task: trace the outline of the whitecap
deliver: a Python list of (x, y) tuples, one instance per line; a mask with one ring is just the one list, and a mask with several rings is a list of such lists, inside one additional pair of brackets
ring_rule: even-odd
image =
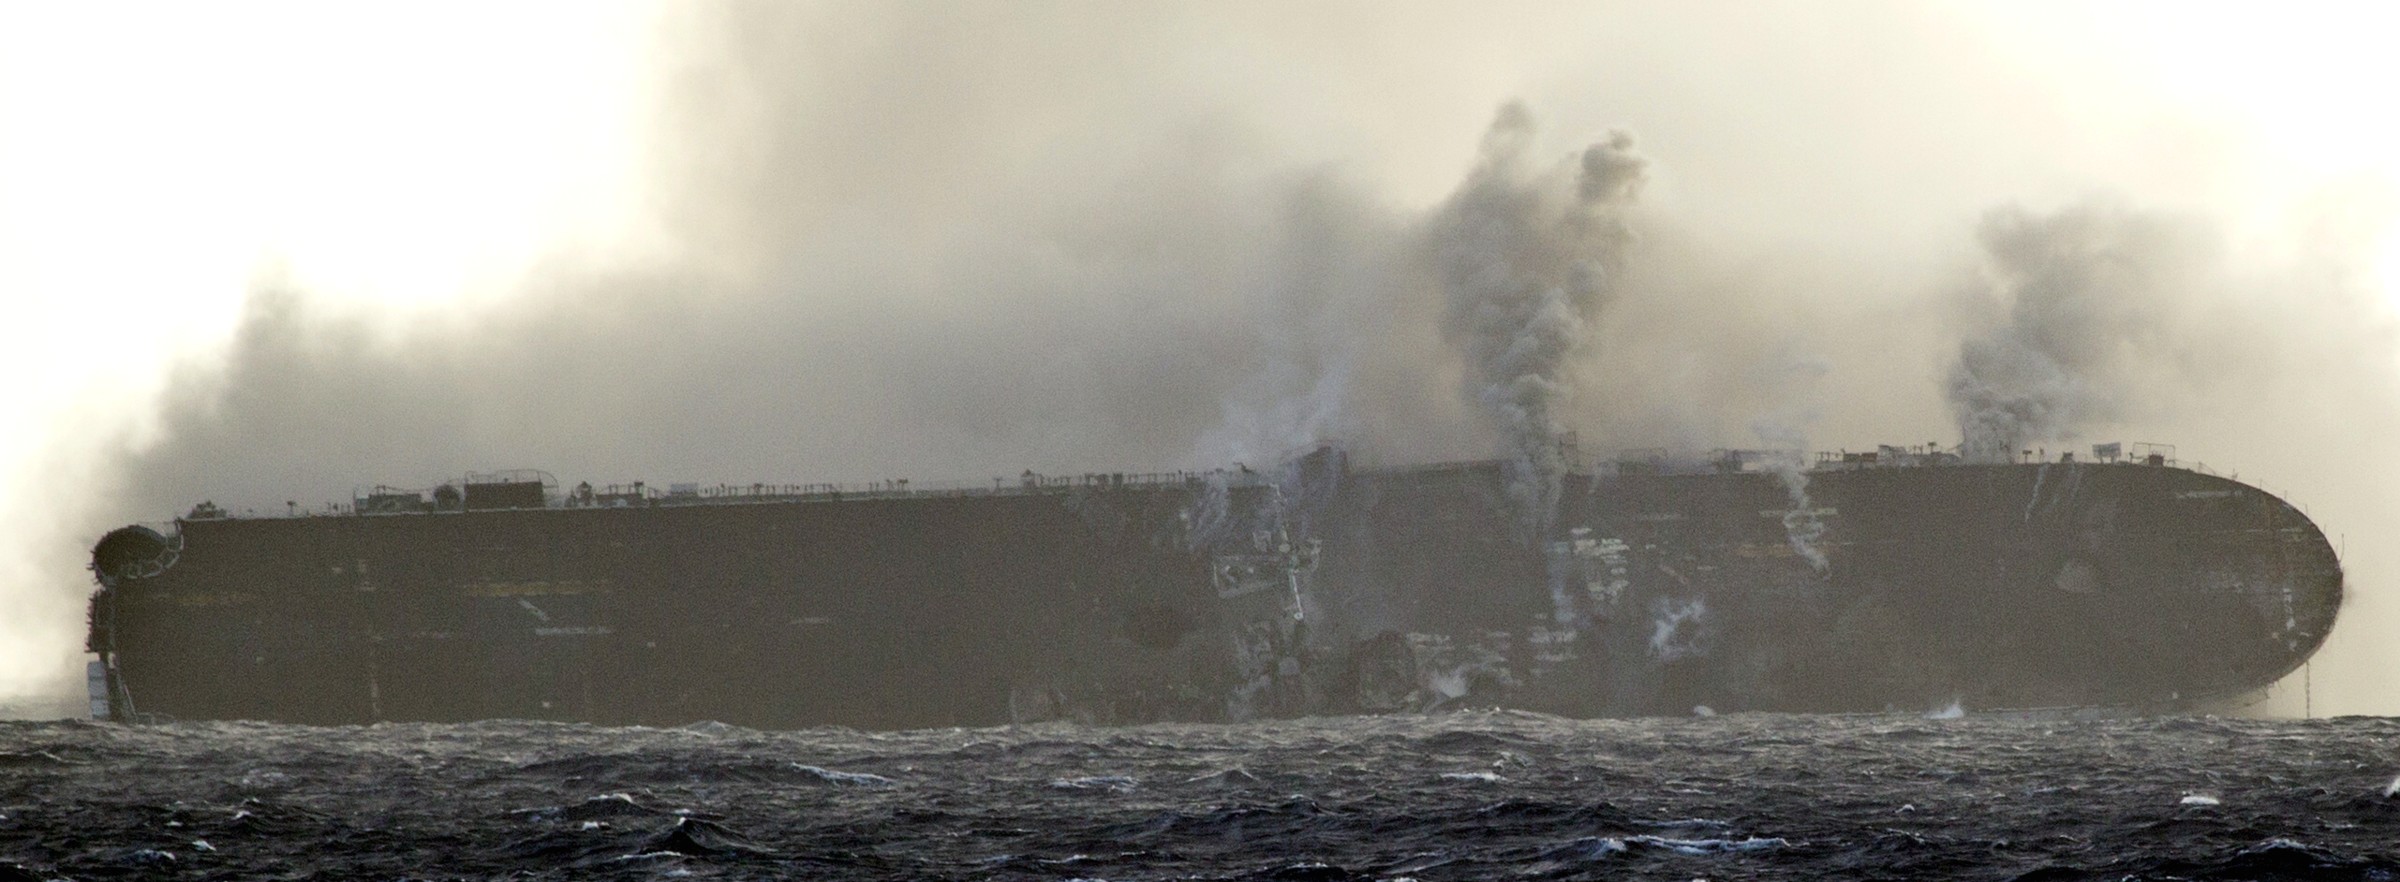
[(1701, 829), (1726, 830), (1733, 826), (1730, 822), (1706, 818), (1692, 817), (1679, 819), (1640, 821), (1636, 825), (1656, 829)]
[(1791, 844), (1781, 837), (1769, 838), (1752, 837), (1739, 840), (1717, 839), (1683, 839), (1642, 835), (1627, 838), (1626, 843), (1665, 848), (1681, 854), (1696, 856), (1734, 852), (1745, 852), (1787, 847)]
[(610, 859), (611, 862), (622, 863), (645, 862), (679, 862), (685, 860), (689, 856), (673, 851), (642, 851), (621, 855)]
[(1613, 837), (1595, 837), (1580, 838), (1543, 852), (1542, 857), (1554, 860), (1580, 860), (1585, 861), (1598, 860), (1611, 855), (1624, 853), (1629, 850), (1626, 840)]
[(2221, 805), (2221, 800), (2216, 797), (2204, 794), (2192, 793), (2186, 793), (2178, 803), (2183, 806), (2208, 807)]
[(836, 770), (810, 765), (794, 763), (794, 768), (825, 782), (838, 785), (882, 788), (894, 786), (896, 782), (891, 778), (870, 773), (850, 772)]
[(1111, 775), (1053, 779), (1048, 786), (1054, 789), (1077, 790), (1106, 790), (1114, 792), (1130, 792), (1136, 788), (1137, 782), (1129, 776)]
[(1202, 774), (1186, 779), (1183, 783), (1194, 784), (1246, 785), (1260, 783), (1260, 777), (1240, 767), (1233, 767), (1221, 771)]
[(1501, 783), (1505, 781), (1504, 777), (1492, 772), (1451, 772), (1440, 774), (1439, 779), (1447, 781), (1469, 782), (1491, 784)]

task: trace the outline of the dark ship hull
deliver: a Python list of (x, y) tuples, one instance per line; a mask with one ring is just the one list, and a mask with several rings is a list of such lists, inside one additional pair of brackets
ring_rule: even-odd
[(752, 726), (931, 727), (1055, 719), (1127, 722), (1502, 706), (1589, 717), (1747, 710), (1831, 711), (2108, 705), (2166, 707), (2258, 689), (2300, 666), (2330, 629), (2342, 595), (2339, 563), (2322, 533), (2291, 505), (2251, 486), (2181, 468), (2131, 464), (1870, 466), (1777, 474), (1731, 460), (1693, 475), (1633, 466), (1532, 484), (1502, 463), (1352, 472), (1328, 449), (1266, 474), (1104, 476), (954, 492), (767, 492), (543, 502), (538, 485), (470, 485), (454, 511), (179, 521), (171, 531), (121, 528), (96, 548), (90, 648), (100, 655), (108, 712), (121, 717), (246, 718), (311, 723), (536, 718), (656, 725), (711, 719)]

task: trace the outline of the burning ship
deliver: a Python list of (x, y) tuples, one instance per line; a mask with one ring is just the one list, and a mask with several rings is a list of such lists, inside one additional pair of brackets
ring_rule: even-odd
[(123, 526), (96, 543), (89, 630), (95, 711), (117, 718), (241, 718), (324, 724), (526, 718), (657, 725), (708, 719), (759, 727), (833, 725), (885, 729), (1066, 719), (1106, 723), (1507, 707), (1578, 716), (1689, 714), (1696, 708), (1822, 712), (2094, 705), (2164, 709), (2256, 691), (2299, 667), (2326, 637), (2342, 599), (2342, 568), (2324, 534), (2291, 504), (2255, 487), (2175, 464), (2170, 451), (2106, 447), (2088, 461), (1970, 464), (1930, 447), (1798, 458), (1735, 451), (1687, 460), (1645, 454), (1543, 476), (1506, 462), (1354, 469), (1340, 449), (1320, 447), (1266, 471), (1018, 477), (975, 486), (562, 487), (542, 473), (479, 474), (425, 493), (376, 489), (340, 513), (233, 518), (207, 504), (167, 526)]

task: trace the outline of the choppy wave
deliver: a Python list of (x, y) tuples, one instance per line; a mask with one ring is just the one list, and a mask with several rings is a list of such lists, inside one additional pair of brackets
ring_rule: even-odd
[(717, 724), (658, 729), (515, 722), (322, 728), (235, 722), (128, 726), (80, 722), (0, 723), (0, 879), (363, 877), (981, 879), (1234, 879), (1745, 878), (1768, 879), (2400, 878), (2399, 722), (2385, 719), (2273, 722), (2186, 718), (2087, 721), (1974, 718), (1725, 716), (1698, 720), (1568, 721), (1520, 712), (1113, 729), (1052, 726), (897, 733), (755, 731)]

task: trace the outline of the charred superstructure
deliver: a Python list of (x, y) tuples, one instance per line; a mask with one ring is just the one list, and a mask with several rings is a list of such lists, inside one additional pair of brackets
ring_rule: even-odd
[(1527, 537), (1502, 462), (1358, 470), (1326, 447), (1270, 471), (1020, 478), (977, 487), (556, 488), (538, 473), (482, 476), (430, 494), (377, 490), (342, 514), (238, 519), (206, 507), (166, 528), (121, 527), (95, 546), (90, 638), (108, 711), (117, 717), (248, 718), (320, 723), (513, 717), (663, 724), (711, 719), (756, 726), (920, 727), (1055, 719), (1124, 722), (1508, 706), (1579, 716), (1765, 709), (1818, 711), (2076, 705), (2171, 706), (2258, 689), (2298, 667), (2326, 636), (2342, 598), (2341, 568), (2323, 534), (2291, 505), (2259, 489), (2164, 461), (1967, 465), (1942, 454), (1900, 451), (1826, 458), (1805, 471), (1769, 457), (1727, 454), (1687, 463), (1639, 457), (1564, 476), (1546, 536)]

